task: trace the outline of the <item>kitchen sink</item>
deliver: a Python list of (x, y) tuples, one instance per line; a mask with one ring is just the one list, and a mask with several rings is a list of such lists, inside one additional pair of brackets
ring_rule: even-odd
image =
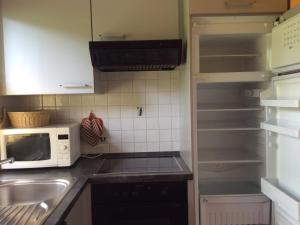
[(10, 180), (0, 181), (0, 224), (13, 225), (37, 225), (42, 224), (59, 203), (77, 180), (68, 178), (66, 179), (34, 179)]
[(19, 204), (33, 204), (41, 202), (58, 197), (67, 189), (70, 184), (67, 180), (60, 179), (62, 180), (24, 180), (1, 182), (0, 185), (0, 206), (7, 206)]

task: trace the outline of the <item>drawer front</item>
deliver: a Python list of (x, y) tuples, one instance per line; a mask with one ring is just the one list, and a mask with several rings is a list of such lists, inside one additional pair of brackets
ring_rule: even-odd
[(244, 14), (253, 13), (279, 13), (283, 12), (287, 9), (288, 5), (287, 0), (215, 0), (211, 1), (203, 0), (191, 0), (191, 14), (195, 15), (204, 14), (241, 14), (246, 13)]
[(251, 196), (212, 196), (200, 197), (200, 205), (201, 221), (201, 225), (216, 225), (239, 224), (248, 224), (255, 225), (270, 224), (270, 200), (262, 195), (253, 195)]

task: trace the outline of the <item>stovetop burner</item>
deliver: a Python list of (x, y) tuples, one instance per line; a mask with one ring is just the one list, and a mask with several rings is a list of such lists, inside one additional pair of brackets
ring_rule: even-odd
[(103, 164), (100, 168), (99, 173), (155, 173), (166, 173), (179, 172), (183, 171), (183, 170), (175, 157), (139, 157), (135, 158), (107, 158), (103, 160)]

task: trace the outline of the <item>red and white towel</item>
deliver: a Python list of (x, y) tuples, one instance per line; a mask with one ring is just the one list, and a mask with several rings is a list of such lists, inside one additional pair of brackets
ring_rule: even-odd
[(86, 142), (92, 146), (96, 146), (99, 142), (100, 141), (104, 131), (103, 120), (100, 118), (96, 117), (94, 113), (92, 112), (91, 112), (88, 118), (86, 118), (82, 119), (80, 130), (81, 139)]

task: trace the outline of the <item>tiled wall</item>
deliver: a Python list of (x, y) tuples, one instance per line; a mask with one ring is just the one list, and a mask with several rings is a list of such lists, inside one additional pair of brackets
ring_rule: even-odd
[[(52, 111), (51, 118), (53, 123), (72, 122), (80, 122), (83, 117), (87, 117), (91, 110), (99, 117), (103, 118), (105, 127), (105, 133), (106, 141), (94, 147), (82, 144), (82, 153), (115, 152), (134, 152), (157, 151), (180, 151), (181, 149), (179, 103), (180, 103), (180, 70), (170, 72), (137, 72), (115, 73), (105, 73), (95, 72), (97, 87), (97, 94), (85, 95), (65, 95), (31, 96), (5, 97), (0, 98), (0, 101), (10, 109), (15, 110), (42, 108)], [(137, 107), (143, 107), (143, 114), (139, 117)]]

